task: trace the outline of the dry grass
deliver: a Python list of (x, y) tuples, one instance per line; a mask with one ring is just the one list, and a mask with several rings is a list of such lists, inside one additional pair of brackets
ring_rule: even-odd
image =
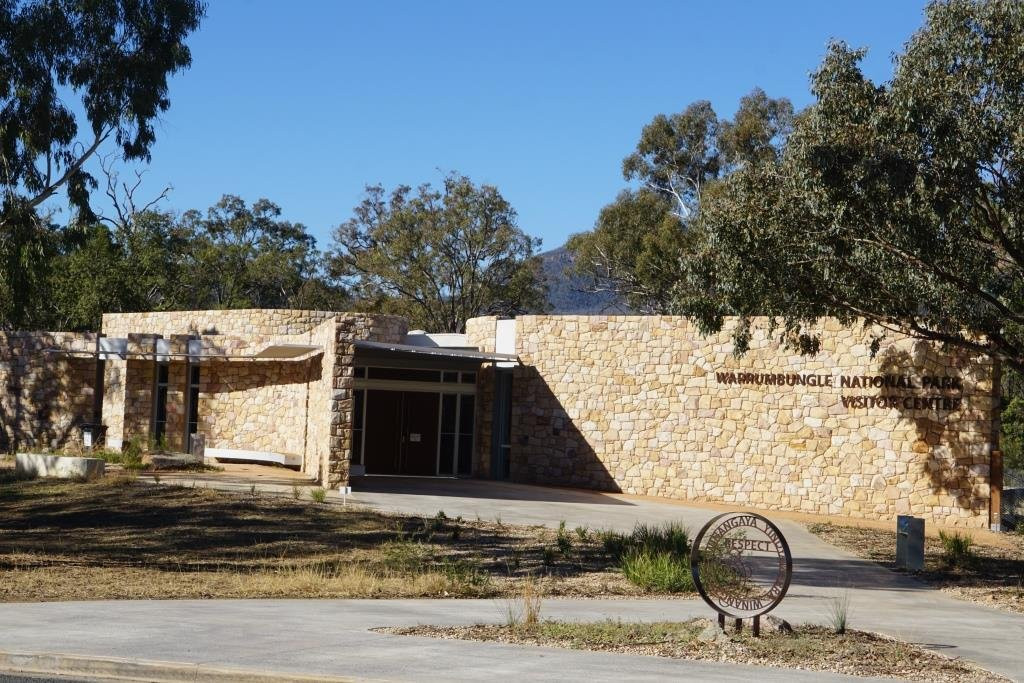
[(200, 488), (155, 486), (124, 476), (107, 477), (91, 483), (50, 480), (18, 481), (8, 472), (0, 474), (0, 601), (154, 598), (361, 597), (509, 597), (519, 595), (526, 580), (539, 595), (589, 597), (645, 594), (623, 577), (597, 537), (578, 540), (563, 551), (558, 548), (557, 532), (541, 527), (521, 527), (457, 519), (391, 516), (352, 507), (342, 508), (281, 496), (227, 493)]
[(487, 641), (699, 660), (730, 662), (775, 667), (826, 671), (858, 676), (891, 677), (915, 681), (962, 681), (971, 683), (1008, 680), (961, 660), (951, 659), (914, 645), (872, 633), (849, 631), (840, 635), (820, 626), (796, 626), (793, 634), (767, 633), (756, 639), (747, 632), (730, 636), (719, 641), (701, 637), (713, 623), (702, 618), (689, 621), (648, 623), (609, 621), (585, 623), (575, 622), (543, 621), (533, 625), (424, 626), (379, 629), (390, 633), (466, 640)]
[[(951, 545), (967, 545), (963, 543), (951, 544), (948, 535), (945, 544), (941, 538), (927, 537), (925, 547), (925, 570), (918, 575), (921, 579), (944, 591), (965, 599), (1019, 613), (1024, 613), (1024, 535), (1008, 534), (1000, 538), (1000, 545), (987, 543), (985, 534), (974, 536), (967, 550), (950, 551)], [(889, 568), (895, 568), (895, 531), (817, 523), (807, 525), (810, 531), (830, 543)]]

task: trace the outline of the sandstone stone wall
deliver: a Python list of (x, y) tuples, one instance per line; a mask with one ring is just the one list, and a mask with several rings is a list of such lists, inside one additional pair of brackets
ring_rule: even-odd
[[(989, 516), (989, 462), (996, 432), (995, 366), (990, 360), (959, 352), (946, 353), (924, 342), (888, 335), (873, 358), (866, 332), (826, 322), (820, 354), (807, 357), (786, 350), (762, 331), (755, 334), (749, 353), (735, 358), (728, 330), (704, 339), (684, 318), (617, 316), (523, 316), (518, 319), (517, 350), (524, 365), (514, 375), (512, 478), (519, 480), (772, 509), (879, 519), (909, 512), (945, 525), (987, 527)], [(891, 377), (892, 386), (874, 387), (875, 377)]]
[(331, 318), (310, 331), (310, 343), (319, 345), (328, 350), (318, 358), (318, 374), (312, 374), (314, 378), (310, 384), (308, 401), (307, 451), (303, 461), (303, 472), (321, 482), (326, 482), (331, 450), (332, 426), (336, 421), (332, 412), (333, 408), (335, 357), (334, 349), (336, 329), (336, 318)]
[[(198, 432), (204, 435), (207, 447), (268, 452), (297, 456), (304, 461), (308, 451), (309, 397), (321, 373), (320, 355), (312, 359), (293, 361), (216, 361), (200, 363), (198, 414)], [(168, 398), (168, 433), (172, 424), (170, 406), (174, 405), (175, 413), (184, 415), (184, 392), (178, 392)], [(180, 383), (173, 385), (184, 388), (184, 363), (174, 363), (170, 368), (181, 368), (181, 375), (172, 378)], [(180, 441), (185, 422), (174, 420), (176, 441)]]
[[(352, 391), (354, 342), (359, 339), (400, 343), (408, 330), (406, 320), (395, 316), (288, 310), (237, 310), (231, 311), (165, 312), (104, 315), (104, 333), (115, 338), (141, 333), (156, 334), (172, 340), (172, 353), (185, 353), (189, 336), (200, 339), (204, 360), (200, 362), (199, 432), (205, 434), (207, 447), (262, 451), (302, 456), (302, 470), (330, 487), (347, 485), (351, 447)], [(152, 360), (127, 361), (123, 379), (111, 377), (112, 382), (127, 389), (113, 392), (105, 404), (104, 419), (111, 424), (124, 423), (123, 433), (148, 435)], [(168, 446), (182, 449), (186, 379), (183, 360), (171, 358), (168, 398)], [(231, 356), (249, 356), (269, 344), (316, 344), (325, 350), (304, 359), (281, 361), (238, 359)], [(144, 387), (134, 378), (145, 377)]]
[(392, 343), (400, 343), (408, 330), (408, 321), (400, 316), (357, 314), (346, 314), (337, 316), (335, 331), (335, 350), (330, 405), (331, 422), (329, 448), (323, 481), (328, 486), (334, 488), (347, 485), (352, 446), (352, 431), (355, 340), (365, 340)]
[(231, 335), (245, 337), (256, 335), (294, 335), (306, 333), (337, 314), (332, 312), (282, 309), (241, 309), (237, 310), (179, 311), (103, 314), (102, 330), (107, 336), (123, 337), (131, 333), (148, 333), (166, 336), (183, 334), (198, 335)]
[(0, 332), (0, 452), (29, 448), (57, 449), (80, 443), (79, 424), (92, 421), (95, 377), (95, 361), (90, 357), (78, 357), (48, 353), (46, 349), (60, 348), (69, 351), (90, 352), (95, 346), (95, 335), (60, 332)]
[[(474, 450), (473, 467), (474, 477), (489, 477), (491, 473), (490, 465), (492, 442), (494, 409), (495, 369), (493, 364), (488, 363), (481, 366), (477, 376)], [(496, 344), (496, 315), (469, 319), (466, 324), (466, 335), (467, 343), (482, 352), (495, 352)]]

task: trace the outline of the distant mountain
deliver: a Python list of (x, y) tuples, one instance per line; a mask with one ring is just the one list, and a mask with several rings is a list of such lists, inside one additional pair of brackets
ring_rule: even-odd
[(586, 282), (584, 278), (565, 272), (572, 264), (572, 255), (562, 246), (540, 254), (542, 261), (542, 270), (548, 289), (549, 313), (574, 314), (626, 313), (625, 307), (616, 304), (617, 298), (611, 293), (592, 293), (584, 291)]

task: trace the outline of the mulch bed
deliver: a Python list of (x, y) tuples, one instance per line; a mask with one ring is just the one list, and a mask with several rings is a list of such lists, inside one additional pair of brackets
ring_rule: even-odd
[(790, 634), (773, 631), (755, 639), (749, 632), (721, 634), (709, 620), (696, 619), (684, 622), (639, 623), (610, 621), (586, 623), (543, 621), (530, 625), (421, 626), (377, 629), (392, 634), (562, 648), (785, 668), (824, 671), (857, 676), (888, 677), (914, 681), (955, 681), (974, 682), (1008, 680), (963, 660), (948, 658), (918, 646), (873, 633), (848, 631), (841, 635), (821, 626), (796, 626)]

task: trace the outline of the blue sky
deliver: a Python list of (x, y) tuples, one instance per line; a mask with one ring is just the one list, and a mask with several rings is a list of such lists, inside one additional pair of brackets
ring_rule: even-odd
[(285, 218), (305, 224), (325, 248), (332, 228), (347, 218), (368, 183), (416, 185), (440, 180), (442, 171), (457, 170), (480, 182), (494, 183), (518, 211), (522, 229), (543, 239), (545, 250), (562, 244), (569, 234), (591, 228), (599, 210), (624, 186), (619, 163), (633, 148), (643, 125), (658, 113), (676, 112), (694, 100), (709, 99), (720, 115), (732, 115), (741, 96), (759, 85), (771, 96), (789, 96), (798, 108), (809, 103), (808, 74), (817, 66), (831, 37), (871, 49), (864, 69), (878, 81), (890, 76), (892, 55), (921, 24), (923, 3), (906, 0), (786, 2), (367, 2), (210, 0), (207, 19), (190, 41), (194, 65), (171, 81), (171, 107), (160, 123), (144, 189), (154, 195), (167, 182), (174, 186), (167, 209), (206, 208), (227, 192), (252, 201), (263, 196), (282, 205)]

